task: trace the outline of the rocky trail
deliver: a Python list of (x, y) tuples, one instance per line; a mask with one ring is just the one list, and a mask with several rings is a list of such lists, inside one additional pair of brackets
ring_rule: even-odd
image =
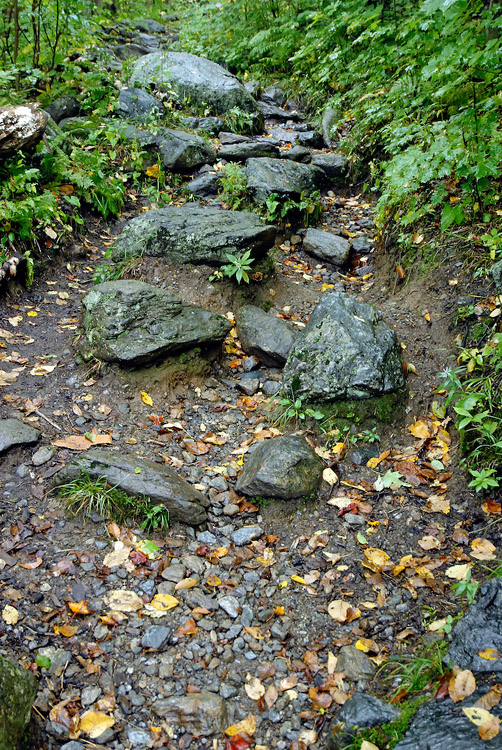
[[(71, 252), (39, 276), (29, 290), (11, 285), (1, 304), (0, 359), (1, 540), (0, 545), (0, 653), (25, 665), (40, 680), (35, 704), (36, 748), (170, 748), (205, 750), (343, 748), (352, 738), (338, 726), (393, 721), (400, 707), (370, 697), (400, 690), (387, 661), (445, 637), (434, 623), (458, 612), (459, 603), (450, 587), (475, 563), (477, 581), (488, 575), (481, 567), (496, 559), (501, 539), (497, 517), (482, 509), (458, 467), (458, 440), (437, 391), (440, 373), (454, 352), (454, 325), (463, 269), (447, 260), (434, 277), (402, 283), (395, 276), (395, 260), (377, 244), (372, 207), (351, 182), (347, 162), (275, 87), (258, 102), (237, 80), (201, 62), (204, 96), (221, 96), (222, 109), (238, 105), (266, 124), (256, 137), (221, 132), (219, 118), (191, 118), (192, 129), (216, 128), (211, 137), (159, 128), (153, 132), (130, 123), (124, 128), (184, 178), (173, 203), (161, 207), (132, 199), (115, 225), (92, 219)], [(169, 508), (169, 531), (103, 518), (97, 509), (72, 517), (57, 490), (83, 476)], [(311, 228), (295, 215), (279, 228), (246, 210), (231, 211), (218, 192), (223, 162), (240, 162), (246, 171), (248, 200), (295, 199), (320, 189), (322, 212)], [(501, 747), (499, 736), (485, 741), (449, 697), (433, 710), (426, 703), (399, 748)], [(455, 666), (476, 672), (478, 690), (502, 667), (499, 653), (485, 661), (476, 652), (498, 648), (498, 583), (490, 582), (469, 627), (454, 637)], [(248, 251), (260, 263), (249, 285), (209, 278), (227, 254)], [(135, 65), (138, 78), (162, 91), (156, 48), (166, 37), (154, 27)], [(144, 91), (133, 89), (121, 91), (122, 116), (131, 116), (158, 104)], [(123, 278), (94, 285), (96, 267), (124, 261), (130, 262)], [(424, 730), (433, 717), (443, 731), (436, 737)], [(73, 118), (72, 126), (85, 126), (85, 118)], [(174, 65), (164, 80), (176, 79)]]

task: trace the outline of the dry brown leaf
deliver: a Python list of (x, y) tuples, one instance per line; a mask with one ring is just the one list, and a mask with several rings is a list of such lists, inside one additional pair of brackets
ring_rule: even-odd
[(474, 705), (477, 707), (482, 708), (488, 710), (499, 704), (502, 696), (502, 687), (499, 683), (491, 688), (488, 692), (479, 698)]
[(114, 549), (106, 555), (103, 561), (103, 565), (109, 568), (117, 567), (122, 565), (129, 557), (130, 552), (130, 548), (125, 546), (122, 541), (116, 541), (114, 544)]
[(358, 608), (353, 606), (349, 603), (342, 600), (335, 600), (328, 605), (328, 614), (336, 621), (343, 624), (351, 622), (361, 616), (361, 612)]
[(364, 554), (368, 561), (378, 569), (382, 569), (389, 561), (390, 557), (387, 553), (380, 549), (376, 548), (368, 548), (364, 550)]
[(68, 638), (72, 637), (76, 634), (78, 630), (78, 626), (63, 625), (59, 626), (54, 624), (54, 631), (56, 635), (61, 635)]
[(105, 730), (114, 726), (114, 719), (102, 712), (98, 711), (88, 710), (81, 716), (79, 726), (80, 731), (88, 734), (91, 739), (97, 738), (105, 732)]
[(11, 605), (6, 605), (2, 611), (2, 618), (6, 624), (11, 625), (15, 625), (19, 620), (19, 613), (17, 609)]
[(379, 748), (371, 742), (366, 740), (363, 740), (361, 744), (361, 749), (359, 750), (379, 750)]
[(418, 419), (413, 424), (408, 427), (409, 431), (416, 437), (420, 439), (427, 439), (431, 437), (430, 429), (427, 422), (422, 419)]
[(441, 548), (441, 543), (435, 536), (429, 535), (424, 537), (418, 541), (418, 545), (424, 550), (439, 549)]
[(252, 713), (249, 713), (247, 718), (242, 720), (236, 724), (232, 725), (225, 730), (225, 734), (231, 737), (243, 733), (253, 737), (257, 726), (256, 719)]
[(278, 698), (278, 691), (276, 687), (272, 683), (267, 689), (264, 695), (264, 699), (265, 703), (269, 709), (274, 705)]
[(199, 583), (199, 579), (192, 577), (187, 578), (183, 579), (176, 584), (174, 591), (176, 592), (180, 590), (186, 590), (190, 589), (194, 587)]
[(471, 556), (476, 559), (481, 560), (492, 560), (496, 558), (496, 548), (489, 540), (482, 538), (477, 538), (472, 541), (471, 546)]
[(112, 439), (111, 435), (107, 435), (99, 434), (94, 428), (91, 433), (86, 433), (86, 435), (72, 435), (65, 438), (53, 441), (53, 445), (71, 450), (87, 450), (96, 445), (112, 444)]
[(467, 563), (465, 564), (460, 564), (451, 566), (445, 570), (445, 574), (447, 577), (458, 581), (465, 580), (467, 575), (472, 567), (472, 563)]
[(445, 495), (431, 495), (428, 499), (425, 505), (425, 509), (430, 512), (440, 512), (444, 514), (449, 514), (450, 510), (450, 502)]
[(127, 590), (113, 590), (107, 593), (104, 598), (105, 603), (113, 610), (120, 612), (135, 612), (143, 608), (144, 603), (140, 597), (135, 592)]
[(474, 692), (476, 688), (476, 682), (473, 673), (469, 670), (459, 670), (451, 678), (448, 685), (450, 698), (456, 703), (463, 700)]
[(298, 683), (298, 677), (293, 675), (289, 675), (278, 682), (276, 686), (279, 692), (283, 692), (291, 689), (295, 687)]
[(485, 741), (492, 739), (499, 734), (500, 730), (500, 719), (496, 716), (492, 715), (489, 721), (483, 724), (478, 727), (478, 732), (481, 739)]
[(488, 648), (477, 653), (482, 658), (486, 660), (493, 661), (497, 661), (500, 657), (500, 652), (495, 648)]
[(249, 698), (253, 700), (259, 700), (265, 693), (265, 688), (259, 679), (255, 677), (250, 677), (249, 681), (245, 685), (245, 690)]

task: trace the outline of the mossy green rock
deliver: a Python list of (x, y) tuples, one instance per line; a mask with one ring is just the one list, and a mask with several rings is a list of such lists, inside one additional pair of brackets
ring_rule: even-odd
[(0, 750), (16, 750), (24, 736), (30, 719), (32, 705), (36, 696), (38, 684), (34, 675), (10, 660), (0, 657)]
[(129, 141), (139, 143), (143, 149), (155, 154), (155, 158), (160, 158), (164, 167), (173, 171), (190, 170), (201, 165), (214, 163), (216, 159), (216, 154), (213, 147), (199, 135), (181, 130), (158, 127), (154, 132), (139, 129), (132, 125), (125, 125), (122, 130), (122, 135)]
[(298, 337), (285, 365), (283, 380), (284, 387), (298, 396), (305, 396), (312, 402), (329, 402), (342, 399), (365, 399), (401, 390), (405, 384), (399, 344), (393, 330), (383, 321), (381, 313), (365, 303), (359, 302), (353, 297), (340, 293), (331, 293), (323, 297), (313, 312), (307, 325)]
[(316, 491), (320, 480), (323, 466), (322, 462), (303, 437), (295, 435), (291, 435), (266, 440), (255, 448), (245, 463), (244, 469), (236, 484), (236, 490), (252, 497), (256, 496), (289, 499), (307, 496)]
[(145, 255), (165, 258), (168, 261), (178, 263), (228, 263), (227, 254), (241, 253), (249, 249), (254, 260), (263, 257), (274, 244), (276, 233), (275, 227), (265, 224), (257, 215), (243, 211), (228, 211), (214, 207), (202, 207), (197, 203), (189, 203), (182, 206), (168, 206), (164, 208), (151, 210), (132, 219), (125, 227), (115, 243), (114, 250), (114, 257), (133, 257)]
[(231, 328), (229, 321), (222, 316), (194, 306), (186, 305), (167, 291), (138, 281), (124, 280), (99, 284), (83, 298), (83, 323), (86, 335), (80, 346), (81, 353), (86, 359), (91, 357), (128, 366), (139, 366), (159, 359), (164, 355), (192, 347), (215, 344), (223, 340)]

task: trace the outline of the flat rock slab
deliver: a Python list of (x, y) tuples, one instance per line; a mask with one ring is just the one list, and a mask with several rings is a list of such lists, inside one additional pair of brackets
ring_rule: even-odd
[(292, 435), (279, 437), (264, 441), (256, 447), (247, 460), (243, 471), (236, 484), (236, 490), (252, 497), (269, 497), (287, 499), (301, 497), (309, 495), (317, 489), (321, 476), (323, 464), (321, 460), (310, 447), (303, 437)]
[(256, 101), (237, 78), (219, 65), (207, 59), (186, 53), (170, 52), (155, 52), (145, 56), (136, 61), (132, 68), (131, 77), (131, 84), (148, 89), (152, 87), (158, 91), (167, 92), (175, 91), (179, 99), (188, 98), (191, 104), (198, 106), (211, 105), (219, 113), (226, 113), (235, 107), (253, 115), (261, 122), (261, 115)]
[(265, 157), (280, 158), (280, 153), (279, 148), (273, 144), (266, 141), (255, 141), (244, 143), (236, 143), (222, 146), (218, 152), (218, 158), (224, 159), (228, 161), (242, 161), (251, 158)]
[[(488, 687), (483, 690), (478, 690), (466, 698), (460, 703), (455, 704), (449, 697), (443, 700), (433, 700), (423, 704), (418, 710), (412, 721), (409, 729), (402, 740), (395, 746), (395, 750), (444, 750), (449, 747), (453, 750), (502, 750), (502, 732), (490, 740), (482, 740), (479, 735), (477, 726), (471, 722), (463, 712), (463, 708), (472, 707), (479, 698), (488, 691)], [(490, 708), (490, 713), (502, 720), (502, 704)]]
[(502, 672), (502, 657), (495, 660), (487, 660), (479, 656), (479, 652), (488, 649), (495, 649), (502, 654), (502, 581), (498, 579), (492, 579), (481, 587), (475, 602), (468, 608), (466, 614), (455, 626), (450, 636), (451, 646), (445, 658), (445, 663), (450, 663), (464, 669), (469, 669), (477, 673), (483, 673)]
[(303, 242), (303, 249), (309, 254), (338, 266), (344, 266), (347, 262), (350, 254), (351, 244), (345, 239), (337, 235), (317, 229), (307, 228)]
[(38, 682), (34, 675), (11, 660), (0, 657), (0, 750), (15, 750), (20, 744), (30, 720), (32, 705), (37, 694)]
[(364, 399), (396, 391), (404, 387), (404, 377), (399, 344), (395, 334), (382, 319), (382, 315), (372, 307), (342, 293), (333, 293), (324, 295), (313, 312), (307, 325), (299, 335), (285, 365), (283, 376), (284, 386), (300, 396), (307, 396), (311, 402), (328, 402), (340, 399)]
[(0, 419), (0, 454), (14, 447), (20, 445), (30, 445), (36, 443), (41, 435), (40, 431), (23, 423), (22, 421), (15, 419)]
[(201, 136), (181, 130), (176, 130), (160, 127), (153, 132), (139, 129), (130, 125), (123, 128), (122, 132), (125, 138), (131, 141), (136, 141), (146, 148), (158, 154), (166, 168), (176, 171), (190, 169), (206, 164), (212, 164), (216, 159), (216, 155), (212, 146), (204, 140)]
[(283, 199), (291, 199), (296, 200), (300, 198), (302, 194), (309, 195), (321, 188), (325, 178), (322, 170), (312, 165), (294, 162), (287, 159), (274, 159), (266, 157), (248, 159), (246, 164), (247, 182), (248, 191), (256, 202), (263, 204), (272, 193)]
[(167, 291), (139, 281), (123, 280), (102, 283), (93, 288), (82, 300), (85, 338), (81, 344), (82, 355), (87, 358), (93, 357), (127, 366), (137, 366), (154, 361), (168, 354), (196, 346), (205, 346), (221, 342), (232, 328), (230, 322), (222, 316), (195, 306), (186, 305)]
[(236, 317), (236, 323), (240, 341), (243, 349), (246, 353), (255, 355), (265, 364), (270, 366), (283, 365), (286, 360), (298, 333), (289, 322), (267, 313), (262, 309), (251, 305), (245, 305), (238, 310)]
[(169, 261), (179, 263), (217, 263), (228, 262), (226, 253), (239, 254), (246, 250), (251, 250), (251, 257), (257, 259), (263, 257), (274, 244), (276, 233), (275, 227), (264, 224), (258, 216), (250, 212), (228, 211), (214, 207), (202, 207), (195, 203), (188, 203), (182, 206), (167, 206), (161, 209), (150, 210), (128, 222), (116, 242), (114, 248), (114, 256), (134, 257), (142, 255), (162, 257)]
[(204, 690), (199, 693), (194, 693), (183, 696), (174, 696), (153, 703), (153, 709), (156, 714), (167, 721), (171, 725), (183, 727), (188, 732), (196, 736), (202, 735), (207, 736), (222, 732), (228, 727), (229, 723), (225, 701), (217, 694)]
[[(170, 519), (192, 525), (199, 525), (206, 520), (206, 509), (209, 505), (209, 500), (184, 480), (169, 466), (138, 457), (121, 454), (102, 448), (92, 448), (68, 464), (55, 475), (53, 485), (57, 487), (72, 481), (86, 474), (93, 480), (104, 476), (111, 486), (119, 488), (131, 496), (148, 497), (153, 501), (168, 508)], [(137, 472), (138, 467), (141, 471)]]
[(322, 153), (313, 155), (311, 163), (322, 169), (331, 185), (342, 185), (347, 181), (348, 173), (348, 160), (344, 155), (332, 152), (330, 153)]

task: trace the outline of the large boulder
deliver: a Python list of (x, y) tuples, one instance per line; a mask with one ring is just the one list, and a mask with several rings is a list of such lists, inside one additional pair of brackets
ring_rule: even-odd
[(19, 420), (10, 418), (0, 419), (0, 454), (10, 449), (19, 445), (30, 445), (36, 443), (41, 435), (40, 431), (26, 424)]
[(309, 401), (327, 402), (339, 399), (362, 399), (381, 395), (401, 389), (405, 383), (399, 345), (395, 334), (382, 319), (382, 314), (370, 306), (342, 293), (331, 293), (324, 296), (313, 312), (307, 325), (299, 335), (286, 363), (283, 376), (284, 386), (299, 396), (307, 396)]
[(162, 127), (156, 128), (154, 132), (139, 129), (130, 125), (123, 128), (122, 133), (127, 140), (136, 141), (143, 147), (159, 155), (164, 166), (168, 169), (177, 171), (189, 169), (189, 170), (207, 163), (213, 163), (216, 159), (216, 155), (212, 146), (199, 135), (181, 130), (176, 130)]
[(138, 88), (128, 88), (120, 91), (118, 99), (118, 111), (122, 116), (143, 122), (152, 114), (162, 115), (163, 109), (162, 104), (150, 94)]
[(154, 361), (168, 354), (195, 346), (215, 344), (223, 340), (231, 328), (229, 321), (222, 316), (197, 307), (185, 304), (169, 292), (139, 281), (124, 280), (101, 283), (90, 291), (82, 300), (85, 338), (80, 348), (84, 357), (93, 357), (127, 366), (138, 366)]
[(284, 159), (265, 158), (249, 158), (246, 164), (247, 182), (248, 191), (256, 202), (263, 204), (272, 193), (281, 199), (299, 199), (302, 194), (309, 195), (322, 187), (325, 174), (317, 167)]
[(35, 103), (22, 105), (0, 107), (0, 155), (5, 156), (27, 147), (33, 146), (41, 140), (49, 118), (48, 114), (39, 108), (39, 104)]
[(280, 153), (279, 148), (275, 145), (265, 140), (261, 141), (244, 142), (224, 145), (218, 150), (218, 157), (230, 161), (237, 161), (246, 160), (250, 158), (268, 157), (275, 158), (280, 158)]
[(162, 92), (175, 91), (181, 101), (184, 97), (197, 107), (211, 105), (216, 112), (224, 114), (233, 108), (237, 108), (254, 116), (255, 120), (261, 122), (261, 115), (256, 101), (237, 78), (219, 65), (207, 59), (186, 53), (169, 51), (152, 53), (141, 58), (134, 63), (131, 74), (131, 84), (148, 89), (153, 88)]
[(63, 95), (46, 107), (45, 110), (55, 123), (59, 123), (62, 119), (74, 117), (79, 115), (81, 111), (81, 106), (79, 101), (72, 95)]
[(92, 448), (68, 464), (57, 473), (53, 481), (53, 486), (58, 487), (84, 476), (94, 479), (105, 477), (110, 486), (118, 488), (130, 496), (147, 497), (157, 504), (161, 504), (168, 508), (170, 521), (178, 521), (192, 525), (198, 525), (206, 521), (206, 509), (209, 505), (208, 499), (177, 474), (171, 467), (136, 456), (117, 453), (105, 448)]
[(38, 684), (33, 674), (10, 660), (0, 657), (0, 750), (16, 750), (20, 747), (30, 720), (32, 705), (36, 697)]
[(291, 435), (279, 437), (264, 441), (255, 448), (247, 460), (243, 471), (236, 484), (236, 490), (252, 497), (269, 497), (287, 499), (308, 496), (317, 489), (321, 476), (323, 465), (321, 460), (302, 436)]
[(203, 690), (198, 693), (193, 693), (182, 696), (172, 696), (166, 699), (162, 699), (153, 704), (152, 708), (157, 715), (166, 720), (168, 724), (182, 727), (191, 734), (198, 736), (202, 735), (207, 736), (223, 732), (228, 726), (229, 722), (226, 705), (224, 699), (216, 693)]
[(349, 168), (348, 161), (344, 155), (338, 153), (331, 152), (327, 153), (322, 153), (313, 155), (312, 160), (312, 164), (322, 169), (330, 185), (335, 186), (343, 185), (347, 182)]
[(115, 243), (114, 255), (131, 257), (144, 255), (162, 257), (169, 261), (179, 263), (227, 263), (226, 253), (240, 253), (249, 249), (253, 258), (262, 258), (274, 244), (276, 232), (275, 227), (265, 224), (256, 214), (238, 211), (228, 211), (215, 207), (202, 207), (196, 203), (189, 203), (181, 206), (168, 206), (164, 208), (151, 210), (134, 218), (127, 224)]
[(267, 313), (262, 309), (251, 305), (245, 305), (237, 311), (236, 321), (239, 338), (243, 349), (246, 353), (255, 355), (266, 365), (275, 366), (284, 364), (297, 336), (297, 332), (290, 323)]
[(338, 266), (342, 266), (346, 264), (349, 257), (351, 245), (346, 239), (330, 232), (325, 232), (321, 230), (312, 228), (308, 228), (305, 234), (303, 242), (303, 249), (309, 254)]

